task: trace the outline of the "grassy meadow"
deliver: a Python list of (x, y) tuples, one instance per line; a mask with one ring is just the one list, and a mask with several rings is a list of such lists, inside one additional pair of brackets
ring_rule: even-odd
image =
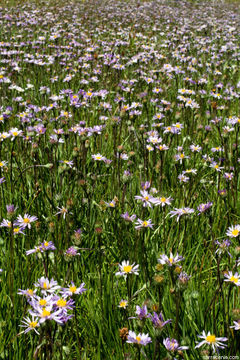
[(240, 66), (240, 14), (238, 2), (190, 1), (93, 0), (89, 1), (14, 1), (0, 2), (0, 292), (0, 360), (40, 359), (45, 360), (156, 360), (236, 359), (240, 358), (240, 140)]

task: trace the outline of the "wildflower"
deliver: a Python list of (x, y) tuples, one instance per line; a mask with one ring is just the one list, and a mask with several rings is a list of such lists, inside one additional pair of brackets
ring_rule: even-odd
[(226, 173), (228, 172), (224, 173), (224, 177), (227, 181), (231, 181), (232, 180), (234, 175), (232, 174), (234, 173)]
[(141, 309), (141, 307), (137, 305), (136, 308), (136, 313), (140, 321), (141, 320), (151, 317), (149, 316), (151, 316), (148, 312), (147, 307), (145, 304)]
[(128, 212), (125, 212), (127, 213), (121, 214), (121, 216), (125, 221), (132, 222), (135, 220), (136, 216), (135, 214), (134, 214), (130, 216)]
[(22, 135), (23, 131), (21, 130), (16, 129), (18, 128), (13, 128), (9, 130), (9, 135), (12, 136), (12, 141), (17, 137)]
[(156, 145), (156, 149), (160, 150), (161, 151), (165, 151), (169, 149), (169, 147), (164, 144), (160, 144), (162, 145)]
[(119, 303), (118, 307), (121, 308), (127, 309), (125, 308), (128, 306), (128, 302), (129, 301), (125, 300), (122, 299)]
[(144, 190), (148, 190), (146, 189), (150, 188), (151, 184), (149, 181), (145, 181), (147, 182), (142, 182), (141, 184), (141, 188)]
[(236, 331), (240, 330), (240, 320), (236, 321), (234, 321), (234, 325), (232, 326), (229, 327), (232, 328)]
[(165, 196), (157, 198), (156, 198), (154, 203), (156, 204), (154, 205), (161, 205), (163, 207), (166, 205), (171, 205), (171, 202), (174, 200), (170, 197), (163, 197)]
[(171, 267), (172, 266), (178, 263), (183, 260), (185, 259), (183, 257), (178, 255), (178, 254), (174, 257), (172, 253), (170, 253), (170, 257), (168, 257), (168, 256), (164, 254), (160, 255), (160, 258), (158, 260), (159, 263), (163, 265), (167, 265), (166, 264)]
[(115, 208), (116, 204), (116, 203), (113, 199), (112, 201), (108, 203), (109, 202), (104, 202), (107, 207)]
[(223, 275), (227, 278), (224, 281), (233, 283), (234, 285), (239, 286), (240, 286), (240, 276), (237, 272), (233, 275), (232, 271), (230, 271), (227, 273)]
[(193, 145), (195, 144), (191, 145), (190, 146), (190, 150), (193, 152), (200, 152), (202, 149), (202, 147), (198, 145)]
[(62, 293), (63, 297), (65, 297), (82, 294), (84, 292), (88, 290), (84, 287), (85, 285), (85, 283), (83, 283), (78, 287), (77, 288), (75, 284), (72, 280), (71, 285), (70, 284), (67, 288), (63, 288), (61, 291), (61, 295)]
[(219, 191), (218, 189), (218, 194), (221, 196), (225, 196), (227, 192), (226, 189), (220, 189)]
[(92, 158), (96, 161), (102, 161), (106, 160), (106, 158), (100, 154), (99, 153), (95, 155), (92, 155)]
[(17, 218), (17, 220), (16, 224), (21, 227), (24, 228), (28, 227), (30, 230), (31, 226), (31, 223), (39, 219), (35, 216), (31, 216), (27, 214), (25, 214), (23, 218), (20, 214)]
[(152, 229), (154, 225), (153, 223), (152, 225), (152, 221), (151, 219), (142, 221), (143, 220), (138, 219), (136, 223), (134, 224), (138, 226), (135, 226), (135, 229), (138, 229), (150, 227)]
[(135, 263), (134, 262), (131, 266), (129, 263), (129, 261), (123, 261), (122, 264), (119, 264), (119, 269), (120, 271), (116, 273), (116, 276), (124, 276), (126, 279), (127, 275), (132, 274), (139, 275), (139, 269), (138, 271), (139, 265), (135, 265)]
[(135, 343), (139, 345), (143, 345), (145, 346), (150, 343), (152, 342), (152, 341), (148, 334), (139, 333), (137, 336), (136, 333), (130, 330), (129, 329), (129, 334), (127, 339), (127, 343)]
[(67, 165), (71, 168), (72, 168), (74, 163), (73, 162), (73, 161), (64, 160), (60, 160), (59, 162)]
[(13, 215), (16, 209), (14, 205), (12, 204), (10, 205), (6, 205), (7, 213), (9, 215)]
[(13, 234), (16, 235), (21, 234), (25, 235), (24, 231), (23, 233), (24, 228), (22, 226), (22, 228), (15, 225), (13, 226), (17, 226), (13, 228)]
[(195, 175), (196, 175), (197, 171), (196, 169), (187, 169), (183, 171), (184, 176), (186, 174), (190, 174), (191, 173)]
[(216, 162), (212, 162), (210, 165), (210, 167), (216, 169), (217, 172), (222, 172), (220, 171), (224, 168), (222, 167), (220, 167)]
[(191, 276), (184, 272), (181, 272), (178, 277), (179, 282), (183, 285), (188, 284), (186, 283), (190, 280)]
[(62, 313), (66, 314), (68, 310), (72, 310), (73, 309), (74, 301), (72, 299), (66, 300), (66, 298), (56, 297), (55, 300), (55, 305), (58, 309), (62, 311)]
[(27, 250), (26, 253), (27, 256), (34, 253), (42, 252), (41, 246), (35, 246), (34, 249)]
[(208, 203), (203, 204), (205, 203), (203, 203), (198, 206), (197, 209), (199, 213), (197, 214), (199, 215), (204, 212), (205, 212), (211, 207), (213, 203), (212, 202), (208, 202)]
[(4, 219), (3, 220), (0, 225), (0, 227), (4, 227), (11, 228), (12, 226), (12, 225), (11, 221)]
[(152, 203), (154, 203), (154, 198), (145, 190), (141, 191), (140, 190), (141, 196), (135, 196), (135, 199), (143, 201), (142, 202), (143, 207), (151, 207), (152, 209)]
[(226, 235), (229, 237), (234, 238), (232, 237), (237, 237), (240, 233), (240, 225), (232, 225), (234, 226), (230, 226), (227, 230)]
[(40, 247), (41, 251), (52, 250), (56, 250), (56, 248), (53, 243), (52, 241), (44, 241), (44, 242), (40, 244)]
[(173, 339), (169, 338), (167, 338), (163, 340), (163, 343), (166, 349), (171, 352), (186, 350), (189, 348), (186, 346), (179, 346), (179, 344), (177, 340), (172, 338)]
[(225, 252), (227, 252), (229, 256), (231, 256), (232, 258), (232, 256), (228, 250), (229, 246), (231, 245), (231, 241), (228, 239), (221, 241), (220, 243), (217, 239), (215, 242), (218, 246), (218, 249), (216, 250), (216, 254), (219, 253), (219, 255), (220, 255)]
[(194, 213), (194, 209), (188, 208), (176, 208), (172, 211), (170, 211), (171, 217), (178, 215), (177, 216), (177, 222), (178, 222), (181, 216), (184, 215), (188, 215)]
[(162, 330), (164, 327), (166, 325), (171, 322), (173, 321), (170, 319), (165, 321), (163, 320), (163, 316), (161, 312), (159, 315), (155, 312), (152, 313), (154, 314), (150, 316), (152, 322), (155, 328)]
[(1, 168), (5, 166), (7, 166), (7, 161), (0, 161), (0, 168)]
[(34, 289), (36, 290), (30, 289), (23, 290), (19, 289), (17, 294), (21, 295), (25, 295), (25, 296), (30, 298), (35, 296), (35, 295), (37, 291), (38, 290)]
[[(66, 215), (68, 212), (68, 209), (64, 207), (57, 207), (58, 210), (61, 210), (54, 215), (56, 216), (57, 215), (61, 215), (59, 214), (63, 215), (63, 219), (65, 219)], [(69, 214), (73, 214), (71, 213), (69, 213)]]
[(202, 335), (198, 335), (199, 339), (204, 339), (194, 347), (197, 348), (198, 348), (205, 344), (212, 346), (213, 352), (217, 351), (218, 353), (218, 348), (222, 348), (226, 347), (226, 344), (221, 343), (224, 342), (228, 340), (227, 338), (223, 337), (219, 337), (219, 338), (209, 332), (206, 334), (204, 330), (202, 333)]
[(39, 335), (40, 335), (38, 331), (37, 332), (36, 327), (39, 327), (40, 325), (37, 318), (36, 320), (34, 315), (31, 320), (29, 317), (25, 317), (22, 321), (23, 324), (19, 326), (21, 327), (25, 327), (25, 330), (23, 331), (25, 334), (32, 330), (33, 330)]
[(68, 257), (74, 257), (79, 255), (81, 254), (77, 252), (78, 250), (76, 247), (72, 246), (70, 247), (65, 251), (64, 255)]
[(43, 294), (50, 293), (50, 294), (55, 292), (56, 290), (60, 289), (60, 287), (54, 279), (48, 280), (50, 279), (42, 277), (33, 285), (36, 287), (41, 289), (41, 291)]
[(53, 311), (53, 307), (54, 303), (52, 302), (51, 304), (45, 307), (41, 307), (40, 305), (35, 305), (35, 307), (34, 308), (29, 310), (29, 313), (33, 316), (35, 316), (39, 318), (39, 323), (41, 324), (48, 320), (53, 320), (60, 324), (62, 324), (63, 323), (62, 318), (62, 310), (60, 309), (56, 310), (58, 311)]
[(180, 174), (178, 177), (178, 178), (181, 184), (182, 183), (187, 183), (189, 181), (189, 177), (185, 176), (184, 174)]

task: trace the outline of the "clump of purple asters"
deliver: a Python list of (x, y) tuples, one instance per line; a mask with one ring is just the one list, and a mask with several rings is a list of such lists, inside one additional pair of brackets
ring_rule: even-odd
[(31, 317), (25, 317), (20, 326), (26, 328), (20, 333), (27, 333), (33, 330), (39, 335), (40, 334), (37, 330), (41, 325), (47, 321), (52, 320), (61, 325), (65, 324), (69, 320), (73, 317), (72, 312), (75, 306), (75, 303), (71, 296), (81, 294), (86, 291), (83, 282), (78, 288), (73, 282), (66, 288), (61, 288), (55, 280), (42, 277), (34, 284), (35, 289), (19, 290), (18, 295), (25, 295), (28, 303), (30, 307), (28, 311)]

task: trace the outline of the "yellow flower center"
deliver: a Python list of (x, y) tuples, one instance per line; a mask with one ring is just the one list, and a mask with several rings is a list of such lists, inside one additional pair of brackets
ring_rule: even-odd
[(48, 242), (44, 242), (44, 246), (47, 247), (48, 247), (49, 243)]
[(143, 221), (142, 225), (144, 226), (142, 227), (147, 227), (148, 226), (148, 222), (147, 221)]
[(49, 311), (44, 308), (42, 312), (41, 317), (46, 317), (50, 316), (51, 312), (50, 314), (50, 311)]
[(147, 196), (144, 198), (147, 202), (149, 200), (149, 196)]
[(162, 203), (166, 202), (166, 198), (165, 197), (161, 197), (163, 198), (160, 198), (160, 200)]
[(0, 167), (2, 167), (4, 165), (3, 162), (0, 162)]
[(101, 160), (102, 156), (96, 156), (97, 161), (98, 160)]
[(69, 289), (70, 292), (75, 293), (77, 289), (76, 286), (71, 286)]
[(169, 258), (169, 261), (172, 265), (173, 261), (173, 258)]
[(217, 165), (213, 166), (217, 169), (219, 168), (219, 165)]
[(44, 289), (48, 289), (49, 287), (46, 282), (44, 282), (43, 287)]
[(126, 301), (122, 301), (121, 303), (120, 301), (120, 307), (125, 307), (127, 303)]
[(29, 327), (34, 328), (37, 326), (37, 322), (35, 321), (33, 321), (29, 323)]
[(20, 230), (20, 228), (17, 228), (13, 229), (14, 233), (18, 233)]
[(57, 306), (60, 307), (65, 307), (67, 303), (67, 301), (63, 299), (59, 299), (57, 302)]
[(182, 158), (183, 159), (185, 155), (184, 154), (180, 154), (180, 158)]
[(19, 133), (15, 131), (11, 133), (13, 134), (11, 135), (17, 136), (18, 134)]
[(238, 278), (234, 277), (236, 276), (231, 276), (230, 281), (236, 284), (238, 282)]
[(48, 302), (44, 299), (40, 299), (39, 302), (39, 303), (41, 306), (45, 306), (47, 303)]
[(28, 218), (24, 218), (23, 222), (26, 223), (30, 223), (30, 220)]
[(137, 336), (136, 339), (139, 344), (141, 340), (141, 337), (139, 336)]
[(28, 295), (32, 296), (33, 295), (33, 291), (34, 290), (30, 289), (26, 292), (28, 292)]
[(127, 265), (123, 267), (123, 271), (126, 273), (128, 273), (132, 270), (132, 266), (131, 265)]
[(211, 343), (211, 344), (216, 342), (216, 336), (214, 335), (209, 335), (206, 337), (206, 341), (210, 343)]
[(111, 207), (115, 207), (115, 204), (112, 202), (110, 202), (109, 205)]
[(234, 236), (238, 236), (239, 232), (239, 230), (238, 229), (234, 229), (232, 232), (233, 237)]

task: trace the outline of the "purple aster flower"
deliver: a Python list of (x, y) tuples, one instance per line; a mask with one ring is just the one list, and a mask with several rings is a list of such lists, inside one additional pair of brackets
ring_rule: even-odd
[(128, 212), (125, 212), (127, 213), (121, 214), (121, 216), (125, 221), (132, 222), (135, 220), (136, 216), (135, 214), (134, 214), (130, 216)]
[(162, 330), (165, 325), (173, 321), (172, 320), (172, 319), (167, 320), (165, 321), (163, 320), (163, 316), (161, 312), (159, 315), (155, 312), (154, 311), (152, 316), (151, 314), (151, 320), (155, 328), (157, 328), (161, 330)]
[(179, 282), (183, 285), (188, 284), (186, 283), (190, 280), (191, 276), (184, 272), (181, 272), (178, 277)]
[(169, 338), (168, 338), (163, 340), (163, 343), (166, 349), (171, 352), (186, 350), (189, 348), (186, 346), (179, 346), (179, 344), (177, 340), (172, 338), (173, 339)]
[(136, 311), (137, 317), (140, 319), (138, 320), (142, 320), (150, 317), (151, 316), (148, 312), (147, 307), (145, 304), (141, 309), (141, 307), (137, 305), (136, 307)]
[(207, 202), (209, 203), (204, 203), (200, 204), (197, 208), (198, 212), (198, 216), (199, 215), (204, 212), (205, 212), (211, 207), (213, 203), (211, 202)]
[(216, 250), (216, 254), (218, 253), (220, 255), (225, 252), (227, 252), (230, 257), (232, 257), (231, 253), (228, 250), (229, 246), (230, 248), (231, 242), (229, 239), (226, 239), (221, 242), (217, 240), (214, 242), (218, 245), (218, 249)]
[(73, 281), (72, 280), (71, 285), (70, 285), (66, 288), (62, 288), (61, 293), (62, 294), (64, 298), (70, 296), (82, 294), (84, 292), (88, 290), (84, 287), (85, 285), (85, 283), (83, 283), (78, 287), (75, 285)]
[(150, 343), (152, 342), (152, 341), (148, 334), (139, 333), (138, 335), (134, 332), (130, 330), (129, 329), (129, 334), (127, 339), (127, 343), (134, 343), (139, 345), (143, 345), (145, 346)]
[(64, 255), (68, 257), (74, 257), (79, 255), (81, 254), (77, 252), (78, 250), (76, 247), (72, 246), (70, 247), (65, 251)]
[(150, 219), (142, 221), (143, 220), (138, 219), (135, 224), (136, 225), (138, 226), (135, 226), (135, 229), (148, 228), (148, 227), (152, 229), (154, 225), (153, 223), (152, 225), (152, 220)]

